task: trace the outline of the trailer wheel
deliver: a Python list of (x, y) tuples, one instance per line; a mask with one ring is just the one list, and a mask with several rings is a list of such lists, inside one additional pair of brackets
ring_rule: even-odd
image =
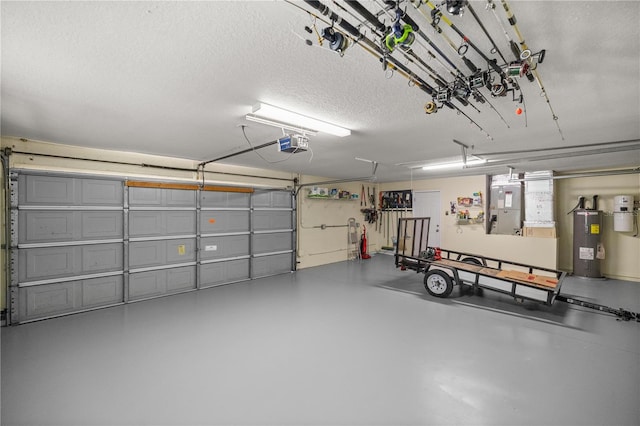
[(436, 297), (445, 298), (452, 292), (453, 286), (452, 280), (450, 276), (445, 272), (440, 270), (434, 270), (426, 272), (424, 280), (424, 284), (426, 289), (429, 294)]
[(474, 264), (477, 265), (482, 266), (482, 262), (475, 258), (470, 257), (466, 257), (461, 260), (462, 262), (470, 264)]

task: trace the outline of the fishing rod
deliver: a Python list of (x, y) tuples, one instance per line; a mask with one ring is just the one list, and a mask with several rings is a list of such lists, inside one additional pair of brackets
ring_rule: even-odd
[[(371, 40), (366, 37), (357, 29), (351, 24), (343, 19), (329, 8), (318, 0), (303, 0), (323, 15), (328, 17), (332, 25), (337, 24), (351, 35), (357, 41), (362, 41), (365, 43), (356, 43), (363, 47), (368, 47), (367, 51), (379, 59), (383, 59), (385, 55), (384, 51)], [(390, 56), (387, 57), (388, 63), (395, 68), (403, 71), (411, 81), (412, 81), (422, 90), (433, 97), (437, 91), (409, 69), (394, 58)], [(451, 109), (455, 109), (458, 113), (464, 116), (490, 139), (493, 139), (490, 134), (483, 129), (479, 124), (460, 109), (449, 101), (442, 103)], [(319, 16), (315, 15), (303, 8), (292, 2), (288, 1), (286, 2), (297, 7), (315, 17), (322, 20)]]
[[(508, 20), (519, 40), (522, 51), (520, 55), (520, 59), (525, 60), (530, 65), (530, 69), (541, 91), (552, 114), (552, 117), (556, 125), (562, 139), (565, 140), (563, 133), (558, 122), (558, 117), (554, 111), (547, 93), (542, 82), (536, 67), (532, 66), (531, 52), (527, 46), (523, 37), (517, 26), (517, 21), (506, 0), (500, 0), (505, 12)], [(540, 52), (540, 57), (537, 62), (542, 62), (544, 55), (544, 50)]]
[(498, 15), (495, 10), (496, 6), (493, 0), (487, 0), (486, 9), (490, 9), (500, 26), (506, 38), (512, 52), (517, 60), (520, 60), (520, 49), (515, 41), (509, 36), (508, 32), (499, 16)]
[[(454, 82), (438, 91), (435, 100), (425, 105), (425, 113), (430, 114), (438, 111), (436, 101), (443, 102), (447, 101), (452, 97), (458, 100), (465, 106), (471, 105), (478, 113), (482, 112), (478, 108), (468, 102), (467, 98), (471, 95), (472, 91), (463, 73), (424, 33), (413, 19), (400, 9), (399, 2), (392, 0), (385, 0), (386, 4), (395, 7), (395, 19), (393, 28), (398, 28), (401, 20), (406, 24), (402, 27), (406, 31), (416, 31), (422, 38), (426, 40), (433, 49), (448, 62), (457, 73), (450, 72), (454, 78)], [(391, 33), (386, 36), (385, 44), (389, 50), (393, 50), (397, 41), (399, 34), (395, 33)], [(434, 58), (436, 56), (431, 54)]]
[[(390, 46), (389, 39), (394, 39), (395, 35), (391, 33), (394, 27), (388, 27), (380, 21), (378, 17), (367, 9), (357, 0), (350, 0), (345, 3), (350, 6), (379, 31), (383, 31), (382, 37), (385, 41), (384, 46), (391, 52), (396, 45), (400, 46), (400, 50), (410, 62), (414, 62), (407, 55), (414, 59), (427, 70), (429, 77), (435, 81), (441, 89), (448, 87), (450, 84), (434, 69), (415, 53), (415, 51), (410, 47), (411, 41), (409, 34), (413, 31), (413, 27), (409, 28), (402, 27), (403, 34), (407, 32), (401, 45), (395, 42)], [(470, 106), (480, 113), (480, 110), (468, 102), (466, 98), (459, 93), (455, 93), (453, 97), (459, 101), (464, 106)], [(394, 21), (394, 26), (397, 26), (400, 19), (400, 14), (396, 13), (396, 21)], [(427, 53), (434, 57), (432, 53), (427, 50)], [(456, 78), (456, 74), (451, 73)], [(349, 11), (346, 12), (351, 14)]]
[[(426, 5), (430, 7), (433, 20), (438, 24), (440, 20), (444, 21), (451, 28), (471, 47), (485, 60), (492, 69), (500, 75), (501, 79), (500, 83), (491, 85), (491, 93), (493, 97), (504, 96), (510, 91), (512, 96), (514, 103), (517, 99), (519, 103), (524, 103), (524, 97), (521, 89), (516, 79), (510, 77), (518, 75), (523, 76), (525, 70), (520, 66), (514, 69), (508, 68), (509, 75), (498, 65), (496, 60), (491, 60), (450, 20), (443, 14), (439, 7), (434, 5), (430, 0), (422, 0)], [(520, 93), (519, 98), (516, 98), (515, 91)]]
[(465, 55), (469, 45), (462, 45), (457, 48), (455, 44), (447, 34), (443, 32), (440, 26), (433, 20), (431, 18), (429, 14), (425, 12), (423, 8), (421, 8), (422, 4), (422, 0), (410, 0), (414, 6), (424, 17), (433, 28), (436, 32), (440, 34), (454, 51), (456, 51), (463, 61), (473, 74), (479, 71), (479, 68), (469, 59)]
[[(379, 18), (363, 6), (356, 0), (346, 0), (346, 3), (362, 16), (366, 22), (361, 20), (351, 12), (333, 0), (334, 4), (357, 20), (363, 25), (367, 25), (367, 22), (375, 28), (369, 27), (369, 29), (383, 40), (389, 29), (386, 25), (378, 19)], [(415, 64), (414, 60), (418, 62), (418, 67), (422, 67), (426, 74), (440, 87), (444, 87), (448, 84), (444, 78), (434, 69), (421, 58), (410, 48), (401, 49), (401, 50), (406, 59)], [(383, 63), (383, 70), (387, 64)], [(408, 54), (411, 58), (407, 58)]]
[(482, 30), (485, 34), (491, 43), (493, 47), (492, 54), (497, 52), (505, 64), (508, 63), (504, 56), (499, 49), (494, 40), (487, 30), (483, 23), (481, 21), (478, 15), (477, 15), (470, 2), (466, 1), (466, 6), (479, 25)]
[[(480, 92), (479, 87), (486, 86), (490, 91), (492, 87), (488, 83), (488, 76), (484, 73), (478, 73), (480, 70), (465, 55), (469, 45), (462, 45), (458, 47), (453, 41), (431, 17), (421, 8), (422, 0), (411, 0), (415, 8), (419, 10), (419, 11), (438, 33), (442, 36), (450, 47), (461, 56), (461, 58), (474, 75), (468, 80), (475, 99), (482, 103), (487, 103), (496, 113), (508, 128), (511, 128), (502, 115), (486, 97)], [(525, 123), (526, 121), (526, 107), (525, 110)]]

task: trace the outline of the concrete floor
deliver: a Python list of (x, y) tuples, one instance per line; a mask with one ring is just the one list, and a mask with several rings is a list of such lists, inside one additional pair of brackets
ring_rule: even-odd
[[(551, 308), (532, 304), (516, 305), (512, 299), (486, 291), (483, 297), (455, 290), (447, 300), (428, 297), (422, 286), (422, 275), (395, 270), (391, 256), (379, 255), (370, 260), (329, 265), (289, 274), (2, 329), (2, 425), (212, 425), (217, 424), (430, 425), (640, 425), (640, 323), (616, 321), (615, 317), (558, 302)], [(568, 279), (562, 292), (633, 311), (640, 311), (640, 283)]]

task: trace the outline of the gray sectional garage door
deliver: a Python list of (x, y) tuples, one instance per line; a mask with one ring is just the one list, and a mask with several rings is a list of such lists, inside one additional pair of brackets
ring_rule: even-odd
[(293, 199), (290, 191), (235, 188), (125, 181), (101, 177), (41, 174), (21, 171), (11, 173), (11, 252), (10, 323), (19, 323), (198, 289), (232, 283), (294, 270), (293, 242), (295, 237)]

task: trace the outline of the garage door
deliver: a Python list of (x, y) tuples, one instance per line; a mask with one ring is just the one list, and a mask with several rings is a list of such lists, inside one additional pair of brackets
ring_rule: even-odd
[(136, 182), (96, 177), (11, 171), (11, 244), (10, 323), (25, 322), (247, 280), (295, 270), (294, 244), (295, 216), (291, 191), (204, 186), (151, 182)]
[(123, 238), (123, 181), (94, 178), (17, 174), (11, 173), (11, 245), (10, 322), (20, 322), (122, 303), (124, 299), (123, 284), (124, 253)]

